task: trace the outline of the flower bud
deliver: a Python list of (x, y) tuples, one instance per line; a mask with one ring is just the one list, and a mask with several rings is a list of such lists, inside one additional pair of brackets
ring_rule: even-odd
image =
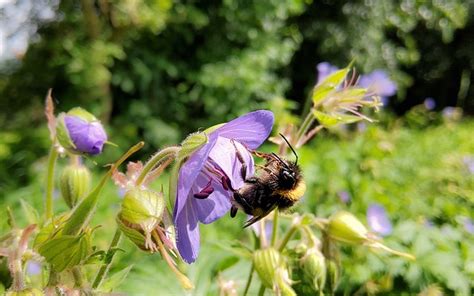
[(339, 283), (339, 277), (340, 279), (339, 272), (339, 268), (337, 264), (334, 260), (328, 260), (326, 261), (327, 271), (327, 283), (329, 287), (330, 291), (334, 292), (336, 289)]
[(126, 192), (124, 198), (121, 211), (117, 219), (119, 226), (126, 236), (130, 238), (136, 245), (145, 250), (148, 249), (156, 252), (156, 245), (152, 240), (151, 233), (159, 224), (162, 220), (163, 213), (165, 208), (165, 202), (162, 194), (148, 189), (133, 188)]
[(81, 108), (72, 108), (68, 113), (61, 113), (58, 118), (56, 132), (59, 143), (69, 152), (75, 154), (86, 154), (95, 155), (101, 153), (105, 142), (107, 141), (107, 136), (103, 127), (99, 120), (95, 116)]
[(90, 173), (87, 167), (80, 165), (75, 164), (73, 165), (68, 165), (64, 170), (60, 178), (60, 188), (62, 196), (69, 208), (73, 208), (76, 203), (89, 192), (90, 188), (91, 178)]
[(314, 290), (319, 290), (323, 289), (326, 279), (326, 260), (322, 253), (318, 249), (313, 247), (313, 248), (308, 249), (304, 257), (301, 258), (300, 263), (304, 273), (305, 277), (310, 281), (313, 286)]
[(272, 248), (258, 250), (254, 253), (253, 262), (258, 275), (264, 286), (272, 289), (279, 295), (286, 295), (291, 296), (296, 295), (291, 286), (291, 281), (289, 277), (287, 268), (284, 259), (278, 251)]
[(327, 227), (327, 232), (330, 237), (335, 240), (338, 241), (351, 244), (361, 244), (367, 241), (368, 230), (366, 228), (355, 216), (348, 212), (344, 211), (341, 211), (336, 213), (329, 219), (329, 223)]
[(261, 249), (254, 252), (253, 258), (253, 262), (256, 270), (261, 280), (263, 285), (268, 288), (273, 288), (275, 280), (276, 271), (279, 267), (284, 265), (283, 259), (281, 255), (278, 251), (273, 248), (269, 248), (265, 249)]

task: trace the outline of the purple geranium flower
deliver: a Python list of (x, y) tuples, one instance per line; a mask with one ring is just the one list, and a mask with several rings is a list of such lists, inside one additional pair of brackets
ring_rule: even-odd
[(75, 150), (79, 152), (94, 155), (101, 153), (103, 148), (104, 143), (107, 141), (107, 136), (100, 122), (96, 121), (89, 122), (76, 116), (72, 115), (66, 115), (64, 118), (65, 125), (67, 129), (69, 136), (75, 147)]
[(318, 72), (317, 83), (318, 84), (323, 80), (329, 75), (338, 70), (339, 70), (337, 66), (332, 65), (328, 62), (322, 62), (316, 65), (316, 67)]
[(463, 162), (470, 174), (474, 174), (474, 157), (472, 156), (466, 156), (464, 157), (463, 158)]
[(429, 97), (427, 97), (424, 101), (423, 103), (426, 109), (431, 111), (432, 109), (433, 111), (436, 106), (436, 102), (433, 98)]
[(388, 217), (384, 207), (378, 204), (371, 204), (367, 210), (367, 220), (368, 224), (372, 231), (376, 232), (383, 236), (388, 235), (392, 232), (392, 225)]
[(471, 234), (474, 234), (474, 221), (469, 218), (465, 217), (463, 223), (463, 225), (466, 231)]
[(385, 71), (378, 69), (380, 70), (375, 70), (371, 73), (365, 75), (361, 75), (359, 81), (359, 85), (364, 88), (367, 88), (369, 93), (375, 94), (380, 97), (383, 102), (386, 102), (388, 97), (392, 96), (396, 93), (397, 87), (395, 83), (390, 79)]
[(177, 195), (174, 210), (174, 221), (177, 232), (177, 247), (184, 261), (191, 263), (196, 260), (199, 251), (200, 243), (199, 222), (206, 224), (211, 223), (225, 214), (231, 207), (232, 189), (236, 190), (242, 186), (244, 182), (241, 172), (243, 165), (236, 155), (237, 149), (240, 153), (246, 166), (246, 177), (254, 175), (254, 167), (253, 158), (248, 149), (256, 149), (266, 140), (271, 131), (274, 120), (272, 112), (263, 110), (259, 110), (239, 117), (225, 124), (209, 134), (207, 143), (192, 154), (188, 160), (183, 164), (179, 171)]
[(337, 194), (339, 198), (339, 199), (341, 202), (346, 204), (350, 202), (351, 200), (351, 196), (349, 192), (347, 191), (339, 191)]
[(32, 276), (37, 275), (41, 273), (41, 265), (39, 262), (35, 261), (28, 261), (26, 267), (26, 271), (28, 275)]

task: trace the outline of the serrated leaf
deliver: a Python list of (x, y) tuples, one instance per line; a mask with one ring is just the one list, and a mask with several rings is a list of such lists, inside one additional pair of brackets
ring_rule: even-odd
[(20, 199), (21, 206), (24, 214), (28, 222), (28, 224), (38, 224), (39, 220), (39, 215), (36, 209), (32, 206), (26, 201), (22, 199)]
[(131, 265), (115, 273), (111, 276), (105, 279), (101, 284), (98, 290), (101, 292), (107, 293), (111, 292), (119, 286), (128, 275), (130, 271), (133, 267), (133, 265)]

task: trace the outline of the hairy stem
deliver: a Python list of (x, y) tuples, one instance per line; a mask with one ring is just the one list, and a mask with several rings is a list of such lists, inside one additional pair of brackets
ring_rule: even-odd
[(144, 167), (136, 181), (136, 185), (139, 186), (142, 184), (149, 172), (153, 170), (157, 164), (169, 158), (170, 157), (174, 157), (180, 149), (180, 147), (174, 146), (170, 147), (168, 147), (161, 150), (152, 156), (150, 160), (146, 163)]
[(171, 257), (170, 257), (163, 244), (160, 237), (159, 236), (156, 232), (157, 231), (153, 231), (152, 234), (157, 244), (162, 257), (173, 272), (177, 277), (181, 284), (184, 289), (188, 290), (193, 288), (193, 284), (191, 282), (184, 274), (179, 271)]
[(50, 151), (48, 160), (47, 177), (46, 184), (45, 207), (45, 214), (46, 220), (48, 220), (52, 218), (53, 214), (53, 200), (54, 182), (54, 178), (56, 162), (58, 155), (58, 153), (53, 143)]
[(93, 283), (92, 288), (95, 289), (99, 287), (102, 281), (106, 276), (109, 270), (114, 256), (116, 252), (115, 248), (117, 247), (120, 242), (121, 237), (122, 233), (120, 229), (117, 227), (113, 238), (106, 253), (104, 263), (101, 267), (97, 274)]

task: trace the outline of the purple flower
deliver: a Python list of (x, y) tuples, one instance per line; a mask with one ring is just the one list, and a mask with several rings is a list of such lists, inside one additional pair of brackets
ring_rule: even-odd
[(361, 75), (359, 81), (360, 86), (368, 89), (368, 92), (380, 96), (385, 105), (388, 97), (392, 96), (396, 93), (397, 87), (395, 83), (390, 79), (385, 71), (378, 69), (380, 70), (375, 70), (371, 73), (365, 75)]
[(329, 75), (338, 70), (339, 69), (335, 66), (334, 66), (327, 62), (322, 62), (316, 65), (318, 66), (316, 66), (318, 73), (317, 80), (317, 84), (318, 84), (322, 81)]
[(464, 221), (463, 224), (466, 231), (471, 234), (474, 234), (474, 223), (471, 219), (466, 217), (465, 219), (464, 217)]
[(37, 275), (41, 273), (41, 265), (39, 262), (35, 261), (28, 261), (27, 263), (26, 270), (27, 274), (31, 276)]
[(184, 261), (191, 263), (196, 260), (199, 251), (200, 243), (199, 222), (206, 224), (210, 223), (221, 217), (230, 209), (233, 192), (242, 186), (244, 182), (241, 171), (243, 166), (237, 155), (237, 149), (246, 167), (246, 177), (252, 176), (254, 172), (253, 158), (248, 149), (256, 149), (266, 140), (270, 133), (274, 122), (273, 114), (269, 111), (259, 110), (239, 117), (225, 124), (209, 134), (207, 143), (192, 154), (179, 170), (177, 195), (174, 210), (174, 221), (177, 232), (177, 247)]
[(59, 123), (57, 127), (57, 135), (59, 143), (68, 151), (75, 154), (85, 154), (96, 155), (102, 152), (103, 146), (107, 140), (107, 136), (99, 120), (88, 112), (81, 108), (74, 108), (65, 114), (61, 113), (59, 119)]
[(371, 230), (383, 236), (389, 235), (392, 231), (392, 225), (390, 221), (387, 216), (387, 214), (384, 207), (378, 204), (371, 204), (367, 210), (367, 221), (369, 226)]
[(64, 119), (70, 137), (77, 151), (88, 154), (95, 155), (101, 153), (103, 148), (104, 143), (107, 141), (107, 136), (100, 122), (96, 121), (88, 122), (78, 117), (66, 115)]
[(349, 192), (345, 191), (339, 191), (337, 194), (339, 198), (339, 199), (341, 202), (346, 204), (350, 202), (351, 198), (351, 196)]
[(466, 167), (468, 170), (470, 174), (474, 174), (474, 157), (472, 156), (466, 156), (464, 157), (463, 158), (463, 162)]
[(429, 97), (425, 99), (423, 103), (426, 109), (431, 111), (432, 110), (436, 107), (436, 103), (434, 99), (430, 97)]

